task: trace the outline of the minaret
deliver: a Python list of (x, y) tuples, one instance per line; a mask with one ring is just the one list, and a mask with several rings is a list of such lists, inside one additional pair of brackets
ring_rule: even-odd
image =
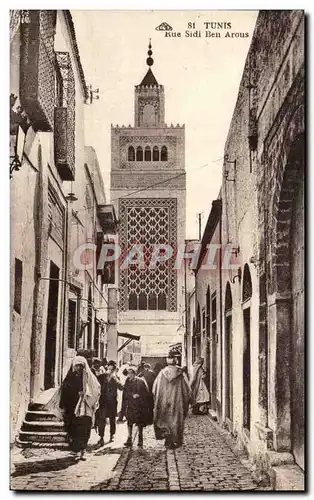
[[(122, 258), (116, 262), (119, 292), (119, 331), (140, 337), (140, 351), (136, 353), (137, 358), (149, 360), (153, 366), (167, 355), (169, 346), (181, 341), (181, 319), (184, 307), (183, 284), (183, 276), (181, 270), (177, 270), (174, 265), (176, 249), (185, 242), (185, 206), (186, 190), (185, 167), (185, 125), (168, 126), (165, 122), (164, 86), (159, 84), (152, 70), (153, 63), (151, 42), (149, 41), (146, 73), (141, 82), (135, 86), (135, 111), (134, 126), (111, 126), (111, 199), (120, 221), (118, 235)], [(149, 263), (154, 247), (161, 244), (170, 245), (173, 250), (173, 257), (168, 262), (160, 262), (157, 266), (149, 267)], [(122, 267), (122, 261), (135, 244), (142, 245), (146, 263), (143, 269), (137, 265)], [(123, 363), (127, 357), (126, 353), (121, 353)]]
[(150, 67), (154, 64), (151, 42), (150, 39), (148, 49), (148, 57), (146, 62), (149, 67), (148, 71), (139, 85), (135, 86), (135, 114), (134, 123), (136, 127), (157, 127), (164, 126), (165, 115), (164, 104), (164, 89), (163, 85), (159, 85)]

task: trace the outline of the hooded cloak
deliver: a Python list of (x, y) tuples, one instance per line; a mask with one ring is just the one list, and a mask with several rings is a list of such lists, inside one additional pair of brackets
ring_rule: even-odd
[(188, 412), (190, 396), (190, 391), (187, 377), (180, 367), (172, 365), (162, 369), (155, 380), (153, 387), (154, 405), (154, 426), (156, 439), (170, 438), (177, 446), (182, 445), (183, 441), (184, 420)]

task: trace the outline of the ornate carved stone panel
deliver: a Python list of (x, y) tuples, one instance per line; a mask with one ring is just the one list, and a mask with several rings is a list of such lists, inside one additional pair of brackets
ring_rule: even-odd
[[(148, 266), (151, 260), (154, 244), (170, 244), (175, 252), (177, 244), (177, 199), (146, 199), (119, 199), (120, 241), (123, 259), (135, 244), (141, 244), (144, 254), (145, 268), (141, 269), (137, 264), (120, 271), (120, 309), (124, 311), (129, 309), (130, 295), (138, 302), (141, 296), (147, 305), (147, 309), (156, 309), (160, 307), (149, 307), (150, 298), (158, 304), (162, 296), (165, 301), (164, 310), (171, 311), (177, 311), (177, 274), (174, 268), (174, 258), (162, 263), (158, 263), (154, 269), (149, 269)], [(141, 309), (141, 307), (134, 307), (134, 309)]]

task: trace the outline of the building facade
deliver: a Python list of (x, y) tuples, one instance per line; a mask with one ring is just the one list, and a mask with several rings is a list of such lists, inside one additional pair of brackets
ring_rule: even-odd
[[(223, 246), (217, 252), (217, 269), (197, 269), (195, 280), (194, 344), (195, 356), (202, 355), (207, 365), (211, 402), (220, 422), (227, 427), (261, 467), (267, 471), (272, 464), (294, 464), (304, 470), (304, 125), (304, 15), (302, 11), (260, 11), (248, 54), (224, 151), (223, 179), (220, 195), (213, 205), (202, 240), (202, 255), (207, 253), (206, 245), (218, 243)], [(229, 258), (223, 259), (229, 251)]]
[[(113, 230), (114, 211), (106, 204), (97, 158), (93, 151), (84, 149), (84, 107), (89, 97), (76, 41), (74, 26), (70, 11), (37, 10), (17, 11), (10, 12), (10, 49), (11, 53), (10, 78), (10, 99), (11, 247), (11, 441), (15, 439), (30, 403), (47, 400), (61, 383), (77, 349), (87, 347), (101, 355), (101, 341), (105, 343), (105, 326), (108, 310), (106, 281), (104, 269), (99, 272), (85, 260), (85, 269), (79, 270), (73, 261), (75, 250), (81, 245), (91, 241), (96, 254), (97, 238)], [(29, 437), (26, 433), (22, 434), (26, 441)]]
[[(134, 127), (112, 127), (111, 199), (119, 220), (119, 240), (121, 255), (119, 265), (119, 330), (140, 336), (141, 356), (153, 363), (166, 356), (170, 345), (181, 341), (182, 334), (179, 330), (184, 301), (183, 290), (183, 272), (174, 270), (174, 262), (178, 246), (184, 244), (185, 230), (185, 211), (186, 187), (184, 155), (185, 145), (185, 126), (167, 126), (165, 122), (165, 104), (164, 87), (158, 83), (151, 69), (153, 63), (151, 45), (149, 47), (147, 63), (149, 68), (141, 83), (135, 87), (134, 104)], [(159, 262), (155, 268), (150, 268), (154, 245), (170, 245), (173, 250), (173, 257), (166, 262)], [(125, 259), (136, 246), (143, 257), (144, 266), (134, 265), (124, 265)]]

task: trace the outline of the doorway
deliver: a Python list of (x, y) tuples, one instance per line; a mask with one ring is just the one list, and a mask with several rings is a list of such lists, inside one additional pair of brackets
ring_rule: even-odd
[(216, 411), (217, 403), (217, 342), (218, 338), (217, 333), (217, 304), (216, 293), (213, 293), (211, 300), (211, 341), (212, 363), (212, 367), (211, 390), (211, 398), (212, 408)]
[(89, 285), (88, 297), (87, 316), (87, 322), (88, 320), (87, 329), (87, 349), (92, 349), (92, 342), (93, 322), (92, 324), (93, 318), (92, 295), (91, 289), (91, 285)]
[(250, 309), (249, 307), (243, 310), (244, 337), (243, 340), (243, 427), (249, 431), (250, 431), (250, 423), (251, 389), (251, 374), (250, 351)]
[(57, 329), (58, 309), (59, 287), (59, 268), (52, 262), (50, 262), (50, 274), (49, 289), (48, 302), (47, 323), (45, 349), (45, 360), (44, 383), (45, 391), (55, 386), (56, 351)]
[(210, 324), (211, 326), (210, 317), (210, 290), (208, 286), (206, 294), (206, 349), (206, 377), (205, 381), (209, 392), (210, 394), (211, 380), (211, 345)]
[(228, 282), (226, 287), (225, 300), (225, 412), (226, 418), (232, 421), (233, 419), (233, 366), (232, 343), (232, 299), (230, 283)]

